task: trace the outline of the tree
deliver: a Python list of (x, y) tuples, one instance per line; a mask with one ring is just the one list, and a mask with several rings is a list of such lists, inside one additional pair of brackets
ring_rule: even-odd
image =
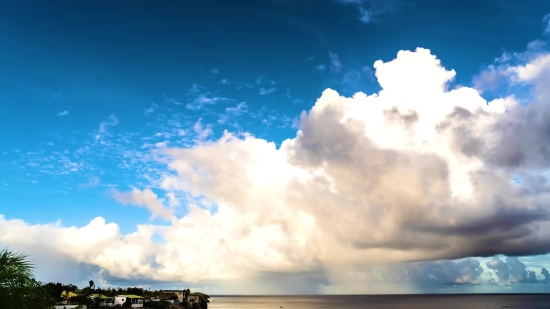
[(93, 280), (90, 280), (89, 283), (90, 290), (92, 290), (92, 289), (95, 285)]
[(132, 304), (130, 299), (128, 297), (125, 302), (124, 302), (122, 306), (126, 308), (131, 308)]
[(49, 283), (44, 286), (48, 291), (49, 292), (51, 297), (56, 300), (60, 298), (63, 291), (63, 284), (61, 283)]
[(71, 304), (76, 304), (81, 305), (90, 306), (94, 304), (94, 301), (87, 296), (85, 295), (78, 295), (70, 298), (72, 299), (70, 299)]
[(0, 250), (0, 303), (3, 309), (40, 309), (53, 308), (55, 301), (51, 298), (47, 289), (34, 279), (33, 273), (34, 267), (28, 259), (26, 255), (19, 253), (12, 253), (6, 249)]
[(68, 284), (63, 286), (63, 290), (67, 292), (71, 292), (76, 293), (76, 292), (78, 289), (78, 287), (72, 284)]

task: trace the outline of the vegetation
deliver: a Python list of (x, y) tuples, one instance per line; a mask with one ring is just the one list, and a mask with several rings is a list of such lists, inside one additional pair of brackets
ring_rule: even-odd
[[(113, 297), (117, 295), (135, 295), (147, 298), (159, 296), (164, 290), (153, 291), (136, 287), (120, 288), (114, 289), (97, 287), (93, 280), (88, 281), (88, 286), (80, 289), (75, 285), (49, 282), (45, 284), (36, 281), (34, 277), (34, 267), (26, 255), (11, 252), (4, 248), (0, 253), (0, 308), (5, 309), (53, 309), (56, 304), (70, 298), (70, 304), (77, 304), (84, 308), (88, 307), (100, 309), (109, 307), (100, 306), (101, 297)], [(159, 309), (170, 307), (172, 302), (166, 301), (153, 301), (144, 303), (145, 308)], [(208, 302), (208, 295), (198, 292), (191, 292), (188, 288), (184, 293), (184, 297), (197, 296), (204, 302)], [(131, 303), (126, 301), (121, 307), (131, 308)], [(180, 303), (180, 306), (185, 307), (186, 303)]]
[(18, 253), (13, 253), (4, 248), (0, 253), (0, 303), (3, 309), (49, 309), (54, 307), (55, 301), (47, 288), (35, 280), (33, 273), (34, 267), (25, 255)]

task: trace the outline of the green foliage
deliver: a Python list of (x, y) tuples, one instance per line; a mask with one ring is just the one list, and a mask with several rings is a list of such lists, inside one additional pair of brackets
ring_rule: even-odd
[(0, 304), (3, 309), (47, 309), (52, 308), (55, 303), (47, 289), (34, 279), (33, 274), (34, 267), (28, 260), (27, 256), (19, 253), (12, 253), (6, 249), (0, 250)]
[(63, 291), (71, 292), (76, 293), (76, 292), (78, 289), (78, 287), (74, 285), (70, 284), (66, 285), (63, 286)]
[(200, 298), (198, 299), (203, 299), (207, 302), (211, 302), (209, 300), (210, 297), (206, 294), (199, 292), (193, 292), (189, 294), (191, 295), (189, 296), (196, 296)]
[(48, 292), (49, 293), (51, 298), (56, 299), (56, 300), (60, 298), (63, 291), (64, 291), (62, 283), (49, 283), (45, 285), (44, 286), (44, 287)]
[(128, 288), (126, 292), (126, 294), (142, 296), (144, 292), (145, 291), (141, 288), (133, 287), (135, 288)]
[(71, 304), (86, 305), (84, 306), (93, 305), (94, 303), (94, 301), (87, 296), (85, 295), (79, 295), (70, 298), (70, 302)]

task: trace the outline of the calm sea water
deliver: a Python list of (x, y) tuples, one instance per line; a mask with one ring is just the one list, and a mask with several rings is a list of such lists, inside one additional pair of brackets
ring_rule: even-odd
[(247, 308), (272, 308), (277, 309), (281, 307), (285, 309), (330, 308), (360, 308), (383, 309), (491, 309), (502, 308), (506, 305), (511, 309), (550, 309), (550, 294), (495, 294), (474, 295), (376, 295), (338, 296), (334, 295), (312, 296), (213, 296), (214, 301), (207, 306), (212, 309), (219, 308), (230, 308), (234, 309)]

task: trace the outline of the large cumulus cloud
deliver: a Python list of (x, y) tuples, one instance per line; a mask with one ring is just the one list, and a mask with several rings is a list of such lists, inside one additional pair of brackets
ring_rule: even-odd
[[(211, 280), (237, 280), (264, 273), (326, 273), (330, 280), (340, 280), (332, 269), (363, 269), (372, 265), (505, 254), (514, 256), (547, 253), (550, 249), (550, 230), (546, 172), (550, 162), (550, 111), (545, 90), (537, 86), (533, 101), (525, 107), (512, 96), (487, 102), (475, 89), (465, 87), (449, 90), (456, 72), (444, 68), (438, 59), (425, 48), (414, 51), (401, 51), (392, 62), (375, 62), (376, 76), (382, 88), (379, 93), (369, 95), (358, 93), (349, 99), (328, 88), (311, 109), (301, 115), (299, 130), (295, 138), (284, 141), (278, 150), (275, 144), (248, 134), (239, 137), (228, 132), (217, 141), (202, 141), (192, 148), (160, 150), (169, 158), (168, 168), (177, 174), (163, 179), (156, 185), (170, 194), (189, 197), (189, 214), (177, 219), (159, 203), (152, 201), (150, 191), (119, 195), (119, 199), (147, 194), (147, 207), (163, 211), (161, 216), (173, 219), (170, 226), (141, 225), (134, 234), (121, 235), (116, 226), (97, 219), (82, 229), (53, 226), (32, 226), (18, 221), (0, 220), (0, 242), (6, 244), (33, 243), (50, 234), (60, 241), (49, 242), (51, 248), (80, 262), (95, 265), (118, 277), (192, 281)], [(480, 275), (477, 262), (468, 260), (456, 264), (428, 264), (440, 282), (477, 282)], [(536, 278), (514, 260), (509, 260), (505, 271), (497, 261), (487, 266), (524, 282)], [(434, 275), (408, 268), (407, 283), (434, 280)], [(546, 76), (544, 68), (532, 73), (516, 73), (534, 85)], [(151, 243), (153, 234), (162, 235), (164, 243)], [(20, 236), (33, 234), (36, 238)]]

